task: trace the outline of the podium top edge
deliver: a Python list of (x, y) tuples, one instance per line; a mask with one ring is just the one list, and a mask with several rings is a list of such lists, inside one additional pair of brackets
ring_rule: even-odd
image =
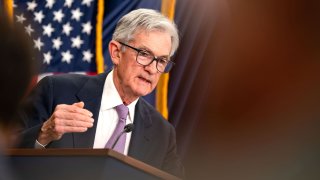
[(134, 167), (149, 173), (153, 174), (158, 177), (162, 179), (166, 179), (179, 180), (181, 179), (161, 170), (131, 157), (122, 154), (110, 149), (97, 149), (79, 148), (75, 149), (73, 148), (67, 149), (57, 148), (55, 149), (8, 149), (4, 152), (6, 156), (13, 157), (17, 157), (21, 156), (28, 157), (36, 156), (39, 157), (44, 156), (42, 157), (49, 156), (59, 156), (63, 157), (70, 156), (68, 157), (77, 156), (84, 156), (101, 157), (105, 157), (109, 156), (110, 157), (124, 162)]

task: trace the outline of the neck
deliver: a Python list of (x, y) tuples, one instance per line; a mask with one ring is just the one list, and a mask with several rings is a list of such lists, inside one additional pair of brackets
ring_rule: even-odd
[(137, 99), (138, 98), (131, 98), (124, 95), (122, 95), (119, 93), (124, 105), (127, 106), (131, 104), (131, 103)]
[(115, 86), (117, 90), (124, 105), (128, 106), (130, 104), (134, 101), (140, 97), (138, 97), (132, 94), (128, 93), (126, 93), (125, 88), (118, 76), (116, 71), (114, 68), (113, 81)]

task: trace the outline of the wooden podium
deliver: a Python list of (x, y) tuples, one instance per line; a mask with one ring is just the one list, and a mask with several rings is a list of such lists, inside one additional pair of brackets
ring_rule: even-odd
[(8, 153), (9, 161), (13, 167), (13, 171), (22, 179), (27, 180), (95, 180), (118, 179), (137, 179), (141, 180), (146, 179), (170, 179), (177, 180), (178, 178), (165, 172), (146, 164), (142, 162), (109, 149), (11, 149)]

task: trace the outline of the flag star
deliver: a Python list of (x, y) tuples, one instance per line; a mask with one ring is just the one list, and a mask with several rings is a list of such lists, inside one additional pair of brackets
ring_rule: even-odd
[(54, 32), (54, 27), (53, 29), (51, 23), (50, 23), (47, 25), (42, 26), (43, 28), (43, 35), (48, 35), (46, 36), (51, 37), (52, 32)]
[(44, 15), (42, 11), (38, 11), (40, 12), (35, 12), (34, 15), (35, 16), (34, 20), (40, 23), (41, 23), (44, 17)]
[(82, 4), (81, 2), (82, 5), (87, 5), (87, 7), (90, 7), (91, 3), (93, 0), (82, 0)]
[(86, 50), (88, 51), (84, 51), (82, 52), (83, 56), (83, 61), (86, 61), (90, 63), (93, 56), (93, 54), (89, 51), (91, 50)]
[(82, 23), (82, 29), (83, 27), (82, 32), (84, 33), (88, 33), (86, 34), (90, 35), (92, 28), (91, 23), (90, 25), (90, 21), (86, 22), (88, 23)]
[(18, 22), (23, 24), (23, 23), (26, 19), (23, 14), (22, 12), (20, 16), (18, 15), (16, 15), (17, 21)]
[(42, 63), (45, 63), (49, 65), (52, 59), (52, 56), (49, 50), (48, 52), (43, 54), (44, 58), (44, 62)]
[(63, 25), (63, 33), (67, 35), (68, 36), (69, 36), (71, 31), (72, 31), (73, 28), (71, 27), (69, 22)]
[(60, 38), (60, 37), (57, 38), (52, 40), (53, 45), (53, 49), (54, 48), (57, 50), (59, 50), (61, 45), (63, 44)]
[(35, 11), (33, 10), (37, 7), (37, 3), (34, 1), (31, 2), (27, 2), (27, 7), (28, 5), (27, 10), (31, 11)]
[(36, 40), (34, 40), (34, 47), (38, 49), (40, 51), (42, 46), (45, 44), (41, 41), (40, 37)]
[(66, 0), (64, 4), (64, 6), (68, 7), (69, 8), (72, 6), (73, 0)]
[(61, 53), (62, 57), (62, 62), (66, 62), (66, 63), (70, 64), (71, 60), (73, 57), (73, 56), (70, 52), (69, 50)]
[(79, 21), (81, 16), (83, 16), (83, 14), (80, 10), (80, 8), (78, 8), (76, 9), (71, 11), (72, 15), (71, 19), (76, 19), (74, 20)]
[(55, 3), (55, 0), (46, 0), (46, 5), (44, 6), (50, 9), (52, 8), (54, 3)]
[(71, 38), (72, 43), (71, 47), (75, 47), (79, 49), (82, 44), (83, 44), (83, 40), (81, 40), (79, 35), (75, 38)]
[(17, 6), (14, 1), (13, 3), (13, 8), (16, 8)]
[(27, 32), (30, 37), (31, 35), (31, 33), (34, 32), (34, 28), (33, 30), (30, 24), (29, 25), (25, 27), (25, 31)]
[(57, 21), (57, 22), (61, 23), (63, 16), (64, 18), (64, 13), (63, 15), (61, 8), (59, 11), (55, 11), (53, 12), (54, 16), (53, 20)]

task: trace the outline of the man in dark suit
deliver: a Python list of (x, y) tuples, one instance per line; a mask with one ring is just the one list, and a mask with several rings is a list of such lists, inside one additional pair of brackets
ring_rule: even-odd
[[(114, 66), (111, 72), (89, 77), (82, 75), (64, 75), (47, 77), (39, 82), (32, 100), (32, 105), (25, 119), (27, 125), (21, 146), (32, 148), (111, 148), (110, 144), (116, 144), (115, 149), (120, 152), (176, 175), (182, 175), (182, 169), (176, 153), (175, 130), (157, 111), (140, 97), (149, 94), (155, 88), (162, 73), (169, 72), (174, 63), (169, 60), (178, 46), (179, 41), (177, 28), (175, 24), (159, 13), (153, 10), (140, 9), (131, 12), (120, 19), (114, 32), (113, 37), (109, 44), (109, 50)], [(119, 135), (118, 129), (121, 125), (120, 118), (125, 124), (134, 123), (134, 131), (121, 136), (118, 142), (111, 140)], [(125, 116), (119, 115), (118, 106), (126, 110)]]

